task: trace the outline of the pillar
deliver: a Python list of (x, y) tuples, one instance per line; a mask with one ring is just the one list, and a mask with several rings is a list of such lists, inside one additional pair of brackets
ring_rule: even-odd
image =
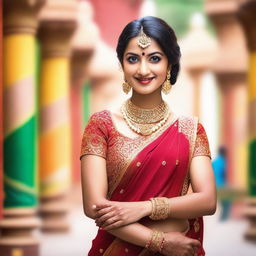
[(81, 164), (79, 158), (82, 138), (83, 128), (84, 130), (83, 121), (83, 104), (89, 102), (84, 102), (83, 92), (86, 85), (86, 80), (88, 80), (88, 64), (93, 54), (96, 42), (95, 36), (98, 32), (98, 31), (93, 20), (93, 10), (91, 4), (87, 1), (81, 1), (78, 3), (77, 24), (77, 28), (75, 33), (72, 39), (71, 74), (71, 113), (72, 147), (72, 173), (73, 183), (76, 189), (80, 191), (80, 181), (80, 168)]
[(201, 101), (201, 82), (204, 74), (209, 70), (215, 59), (216, 53), (216, 43), (215, 41), (206, 30), (205, 19), (202, 14), (197, 13), (192, 16), (190, 23), (190, 28), (188, 32), (182, 40), (180, 44), (181, 46), (183, 64), (190, 77), (192, 81), (193, 91), (193, 115), (200, 117)]
[(37, 208), (38, 201), (37, 172), (37, 133), (36, 100), (35, 65), (36, 54), (35, 49), (35, 35), (38, 24), (37, 13), (44, 3), (44, 0), (37, 0), (33, 1), (25, 0), (4, 0), (3, 11), (4, 16), (3, 69), (3, 80), (4, 90), (3, 94), (4, 102), (4, 188), (5, 195), (4, 204), (4, 218), (0, 223), (1, 232), (0, 247), (0, 254), (5, 256), (14, 255), (22, 255), (35, 256), (39, 255), (39, 243), (34, 234), (35, 229), (39, 226), (40, 222), (35, 215)]
[(45, 6), (40, 16), (40, 24), (38, 36), (40, 40), (42, 52), (41, 73), (41, 77), (39, 95), (40, 120), (39, 129), (39, 162), (40, 184), (40, 213), (42, 217), (42, 230), (52, 232), (65, 232), (70, 228), (66, 218), (69, 207), (68, 200), (71, 178), (71, 135), (70, 112), (70, 53), (71, 55), (70, 41), (76, 26), (75, 16), (76, 10), (76, 1), (49, 1), (49, 4)]
[(238, 11), (238, 16), (240, 20), (244, 30), (247, 41), (247, 44), (249, 52), (249, 61), (248, 84), (248, 105), (249, 115), (248, 130), (249, 134), (248, 139), (248, 149), (249, 153), (248, 168), (248, 189), (250, 197), (247, 202), (247, 205), (245, 211), (245, 215), (248, 219), (250, 224), (245, 234), (245, 238), (252, 241), (256, 242), (256, 31), (255, 29), (256, 25), (256, 21), (255, 17), (256, 13), (256, 1), (248, 1), (241, 5)]
[[(3, 108), (2, 110), (3, 102), (3, 92), (2, 73), (2, 66), (3, 68), (2, 61), (2, 51), (3, 39), (2, 34), (3, 30), (2, 11), (2, 0), (0, 2), (0, 123), (3, 124)], [(1, 124), (0, 129), (0, 219), (2, 219), (3, 215), (3, 198), (4, 194), (3, 189), (3, 127)]]
[(220, 144), (225, 144), (227, 151), (227, 180), (228, 184), (240, 189), (245, 190), (246, 186), (246, 146), (247, 112), (247, 108), (246, 104), (247, 100), (246, 76), (247, 64), (247, 55), (244, 37), (241, 27), (236, 16), (236, 12), (238, 8), (238, 1), (234, 0), (207, 0), (205, 4), (206, 12), (213, 24), (219, 41), (219, 52), (215, 63), (213, 66), (213, 71), (217, 79), (220, 93), (221, 108), (220, 121), (221, 125), (220, 130)]

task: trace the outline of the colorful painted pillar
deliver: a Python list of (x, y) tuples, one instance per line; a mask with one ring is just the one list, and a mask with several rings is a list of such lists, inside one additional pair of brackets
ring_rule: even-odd
[(216, 77), (219, 88), (221, 105), (220, 128), (220, 144), (225, 145), (227, 152), (227, 183), (232, 186), (240, 190), (246, 190), (247, 145), (247, 121), (248, 117), (247, 112), (247, 86), (246, 82), (247, 62), (247, 54), (245, 41), (241, 27), (236, 16), (236, 12), (238, 8), (238, 1), (234, 0), (207, 0), (205, 3), (206, 12), (214, 25), (219, 42), (219, 52), (215, 63), (213, 66), (213, 71)]
[(256, 29), (255, 31), (256, 23), (256, 1), (248, 1), (239, 7), (238, 16), (244, 29), (245, 35), (247, 40), (247, 44), (249, 52), (249, 61), (248, 84), (248, 93), (249, 125), (248, 148), (249, 152), (248, 173), (248, 189), (250, 197), (245, 211), (245, 216), (248, 218), (250, 225), (248, 229), (245, 234), (245, 238), (252, 241), (256, 242)]
[[(2, 34), (3, 30), (2, 9), (2, 0), (0, 0), (0, 124), (3, 124), (3, 108), (2, 110), (3, 102), (3, 95), (2, 70), (3, 67), (2, 62), (2, 52), (3, 46), (2, 48), (3, 42), (3, 38)], [(4, 195), (3, 188), (3, 125), (1, 125), (0, 128), (0, 219), (2, 219), (3, 215), (3, 199)]]
[(39, 37), (42, 51), (41, 72), (40, 70), (41, 77), (39, 93), (39, 106), (40, 110), (39, 117), (39, 162), (40, 184), (40, 196), (41, 200), (40, 207), (40, 213), (43, 221), (42, 230), (53, 232), (66, 231), (70, 228), (66, 218), (69, 209), (68, 196), (71, 180), (71, 135), (70, 112), (70, 56), (71, 52), (70, 41), (76, 26), (76, 21), (75, 17), (76, 11), (76, 1), (63, 0), (65, 1), (49, 1), (40, 14), (40, 18)]
[(35, 229), (39, 227), (40, 223), (35, 214), (38, 206), (37, 163), (37, 132), (36, 99), (35, 64), (36, 64), (35, 35), (38, 25), (37, 13), (45, 2), (41, 0), (32, 1), (26, 0), (14, 0), (12, 1), (4, 0), (3, 5), (4, 22), (3, 63), (3, 78), (4, 90), (3, 94), (4, 106), (4, 190), (5, 194), (4, 203), (4, 217), (0, 224), (1, 231), (0, 246), (0, 255), (12, 256), (15, 255), (22, 255), (35, 256), (39, 255), (39, 242), (34, 235)]

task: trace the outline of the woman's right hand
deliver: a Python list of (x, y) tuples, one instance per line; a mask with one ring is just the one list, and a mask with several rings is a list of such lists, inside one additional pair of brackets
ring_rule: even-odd
[(173, 256), (196, 256), (197, 249), (201, 246), (200, 242), (198, 240), (189, 238), (180, 232), (167, 232), (169, 233), (165, 233), (165, 242), (162, 250), (161, 253), (162, 254), (166, 256), (172, 255)]

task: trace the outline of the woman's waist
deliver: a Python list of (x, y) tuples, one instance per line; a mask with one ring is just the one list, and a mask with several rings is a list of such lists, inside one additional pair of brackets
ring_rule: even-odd
[(150, 228), (150, 229), (154, 229), (165, 232), (187, 232), (189, 229), (189, 223), (187, 219), (178, 219), (170, 218), (163, 220), (152, 220), (149, 218), (145, 218), (141, 223), (146, 226)]

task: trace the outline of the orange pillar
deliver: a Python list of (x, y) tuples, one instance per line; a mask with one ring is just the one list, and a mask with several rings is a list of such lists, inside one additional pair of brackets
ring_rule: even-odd
[(40, 212), (42, 219), (42, 230), (49, 232), (65, 232), (69, 230), (69, 224), (66, 217), (69, 210), (69, 206), (68, 195), (70, 191), (71, 175), (71, 134), (70, 111), (70, 68), (71, 46), (71, 39), (76, 27), (76, 1), (63, 0), (61, 1), (49, 1), (40, 14), (40, 19), (39, 36), (42, 52), (41, 77), (39, 93), (39, 164), (40, 186), (40, 197), (41, 201), (40, 208)]
[(3, 214), (3, 195), (4, 197), (3, 188), (3, 125), (2, 127), (3, 121), (3, 108), (2, 110), (3, 102), (3, 92), (2, 73), (2, 47), (3, 39), (2, 34), (3, 30), (2, 11), (2, 0), (0, 0), (0, 125), (1, 123), (0, 128), (0, 219), (2, 218)]

